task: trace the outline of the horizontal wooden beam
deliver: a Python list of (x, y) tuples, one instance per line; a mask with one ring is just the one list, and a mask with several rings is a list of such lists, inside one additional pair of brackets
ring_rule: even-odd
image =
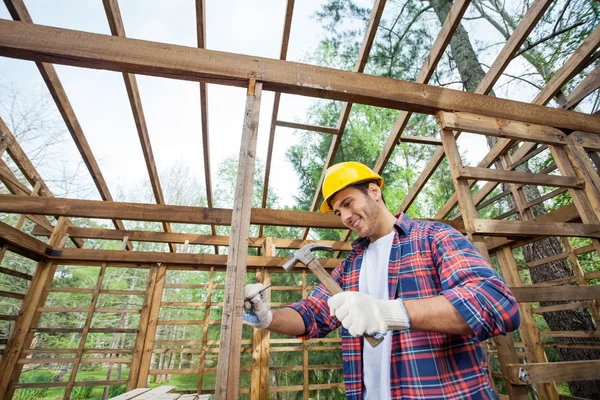
[[(555, 362), (545, 363), (508, 364), (509, 376), (509, 380), (514, 384), (533, 384), (551, 382), (584, 381), (582, 380), (596, 380), (599, 378), (600, 360), (588, 360), (584, 361)], [(526, 373), (526, 378), (519, 377)]]
[(575, 188), (580, 189), (584, 187), (585, 181), (580, 178), (568, 176), (560, 176), (514, 171), (503, 170), (474, 167), (462, 167), (459, 171), (461, 178), (495, 182), (517, 183), (555, 187)]
[(566, 145), (566, 135), (561, 131), (553, 127), (534, 124), (528, 124), (521, 122), (507, 119), (495, 118), (467, 113), (455, 113), (441, 112), (436, 115), (441, 128), (505, 138), (527, 141), (533, 141), (537, 143), (552, 144), (562, 146)]
[[(5, 223), (0, 221), (0, 239), (4, 242), (15, 247), (20, 248), (40, 256), (44, 256), (47, 249), (51, 248), (45, 243)], [(26, 198), (31, 198), (27, 196)]]
[(600, 238), (600, 225), (575, 223), (523, 221), (506, 221), (477, 219), (473, 221), (476, 233), (488, 236), (500, 236), (504, 237), (511, 236), (547, 236), (570, 237)]
[[(65, 233), (70, 237), (91, 239), (114, 240), (122, 240), (126, 236), (130, 242), (137, 242), (177, 243), (182, 244), (188, 241), (190, 245), (204, 245), (229, 246), (229, 236), (211, 235), (164, 232), (143, 231), (135, 230), (120, 230), (96, 228), (87, 228), (69, 227)], [(329, 245), (336, 251), (351, 251), (351, 243), (343, 241), (321, 241), (294, 239), (272, 238), (272, 242), (275, 247), (281, 249), (298, 249), (305, 245), (313, 243), (319, 243)], [(32, 231), (32, 234), (36, 236), (49, 236), (50, 232), (37, 224)], [(249, 247), (260, 248), (264, 242), (266, 238), (249, 238)]]
[[(134, 203), (56, 198), (49, 198), (9, 195), (0, 195), (0, 212), (94, 218), (181, 223), (227, 225), (231, 224), (232, 209), (228, 209)], [(332, 214), (293, 210), (278, 210), (254, 208), (251, 211), (251, 223), (264, 225), (325, 228), (345, 228), (339, 218)]]
[(591, 300), (600, 299), (600, 285), (586, 286), (577, 286), (567, 285), (565, 286), (531, 287), (513, 287), (511, 290), (518, 302), (568, 301)]
[(442, 144), (441, 139), (437, 138), (421, 136), (403, 135), (402, 134), (399, 138), (399, 142), (410, 143), (430, 145), (437, 146), (442, 146)]
[[(170, 266), (177, 265), (183, 265), (223, 267), (227, 265), (227, 255), (204, 254), (174, 253), (158, 252), (109, 250), (79, 249), (66, 248), (61, 250), (61, 255), (49, 257), (54, 260), (59, 264), (65, 261), (90, 262), (125, 263), (139, 264), (144, 263), (165, 263)], [(248, 256), (247, 261), (247, 266), (252, 267), (281, 268), (289, 258), (279, 257), (253, 256)], [(324, 258), (319, 260), (325, 269), (332, 269), (344, 260), (340, 259)], [(298, 263), (296, 267), (299, 271), (305, 269), (304, 265)]]
[(338, 129), (336, 128), (304, 124), (290, 122), (278, 120), (276, 122), (277, 126), (301, 130), (330, 134), (334, 135), (338, 135), (339, 133)]
[(264, 90), (329, 99), (429, 114), (434, 114), (439, 111), (466, 112), (573, 130), (600, 133), (600, 117), (450, 89), (358, 73), (278, 60), (119, 37), (9, 21), (0, 19), (0, 55), (14, 58), (163, 77), (246, 87), (251, 76), (264, 83)]
[(570, 135), (575, 142), (583, 146), (586, 151), (600, 151), (600, 136), (590, 133), (576, 131), (578, 132), (574, 132)]

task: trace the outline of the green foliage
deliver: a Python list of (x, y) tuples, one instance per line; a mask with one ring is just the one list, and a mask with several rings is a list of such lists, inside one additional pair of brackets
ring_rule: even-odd
[[(76, 400), (91, 399), (92, 397), (93, 386), (75, 386), (72, 390), (70, 398), (72, 400)], [(90, 379), (85, 379), (88, 380), (92, 380)]]
[[(19, 379), (20, 383), (46, 383), (53, 382), (55, 378), (56, 374), (49, 371), (32, 371), (34, 372), (26, 373), (28, 372), (22, 374)], [(49, 388), (26, 388), (24, 389), (18, 389), (16, 390), (13, 398), (16, 400), (22, 400), (39, 399), (44, 398), (45, 394), (47, 393)]]
[(126, 386), (122, 385), (118, 385), (120, 386), (110, 386), (108, 390), (108, 397), (109, 399), (117, 396), (122, 394), (126, 392)]

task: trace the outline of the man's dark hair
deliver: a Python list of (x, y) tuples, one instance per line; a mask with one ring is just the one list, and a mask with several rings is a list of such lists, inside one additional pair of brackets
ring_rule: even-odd
[[(362, 181), (352, 185), (346, 186), (355, 188), (361, 192), (366, 196), (368, 196), (368, 189), (370, 184), (372, 183), (378, 186), (379, 186), (378, 181), (376, 180), (369, 180), (365, 181)], [(328, 200), (327, 201), (330, 208), (333, 208), (331, 204), (331, 200), (334, 196), (335, 194), (331, 196), (330, 196)], [(382, 191), (382, 200), (386, 206), (388, 206), (387, 205), (384, 198)]]

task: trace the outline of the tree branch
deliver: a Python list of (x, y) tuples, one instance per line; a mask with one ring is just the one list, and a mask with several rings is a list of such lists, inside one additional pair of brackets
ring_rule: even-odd
[(543, 43), (570, 30), (574, 29), (584, 24), (584, 21), (580, 21), (570, 26), (562, 29), (560, 31), (554, 32), (546, 37), (542, 38), (535, 42), (530, 44), (528, 42), (527, 47), (517, 52), (513, 57), (514, 58), (521, 55), (526, 52), (532, 49), (538, 45)]

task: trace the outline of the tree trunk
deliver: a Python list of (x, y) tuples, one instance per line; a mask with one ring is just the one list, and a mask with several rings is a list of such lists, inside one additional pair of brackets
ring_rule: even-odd
[[(463, 27), (459, 25), (450, 42), (451, 50), (466, 91), (473, 92), (485, 74), (478, 60), (477, 55), (471, 44), (467, 33)], [(554, 331), (595, 330), (592, 317), (587, 309), (574, 310), (550, 313), (544, 313), (543, 315), (550, 329)], [(531, 280), (535, 283), (562, 278), (573, 275), (573, 271), (566, 260), (557, 261), (530, 269)], [(523, 248), (523, 254), (527, 263), (564, 252), (558, 238), (552, 237), (528, 245)], [(569, 382), (569, 387), (573, 396), (587, 398), (600, 398), (600, 380), (594, 381)], [(558, 349), (558, 356), (561, 361), (571, 361), (595, 359), (600, 359), (600, 350), (570, 349)], [(430, 2), (439, 20), (443, 24), (452, 5), (451, 1), (443, 0), (431, 0)], [(528, 201), (540, 197), (537, 187), (525, 186), (525, 191)], [(535, 217), (546, 213), (545, 208), (541, 205), (533, 209)], [(556, 342), (576, 342), (582, 340), (575, 338), (556, 338)], [(488, 147), (493, 147), (497, 140), (495, 137), (487, 137)], [(586, 342), (600, 342), (598, 338), (586, 338)], [(542, 305), (557, 304), (555, 303), (543, 303)], [(528, 169), (524, 163), (524, 170)], [(490, 95), (495, 95), (490, 90)]]

